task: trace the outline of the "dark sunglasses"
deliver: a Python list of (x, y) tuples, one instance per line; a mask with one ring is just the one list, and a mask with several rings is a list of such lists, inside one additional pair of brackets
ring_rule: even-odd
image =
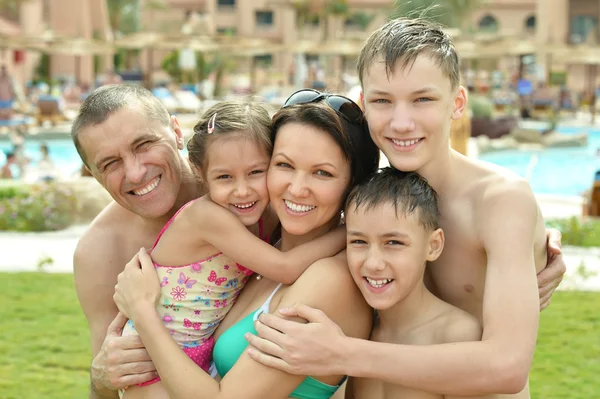
[(363, 120), (363, 112), (357, 104), (348, 98), (340, 95), (338, 95), (323, 93), (313, 89), (302, 89), (292, 94), (285, 102), (282, 108), (285, 108), (293, 105), (320, 102), (321, 100), (325, 100), (329, 106), (337, 112), (341, 116), (349, 122), (355, 124), (362, 124)]

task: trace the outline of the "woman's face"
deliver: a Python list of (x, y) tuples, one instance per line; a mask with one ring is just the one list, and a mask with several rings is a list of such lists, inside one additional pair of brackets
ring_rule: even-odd
[(298, 236), (306, 234), (325, 225), (339, 214), (343, 197), (350, 180), (350, 164), (344, 157), (341, 149), (327, 133), (313, 126), (296, 123), (288, 123), (280, 128), (276, 137), (267, 179), (267, 184), (272, 206), (277, 214), (284, 230), (290, 234)]

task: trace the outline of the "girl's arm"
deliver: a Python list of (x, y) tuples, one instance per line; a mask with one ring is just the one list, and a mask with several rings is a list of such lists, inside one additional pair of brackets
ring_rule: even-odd
[(272, 280), (290, 285), (313, 263), (321, 259), (335, 255), (344, 249), (346, 241), (345, 227), (339, 227), (328, 233), (308, 243), (300, 245), (289, 251), (283, 252), (265, 242), (251, 233), (235, 215), (228, 210), (218, 205), (208, 201), (198, 201), (191, 205), (183, 220), (189, 224), (189, 231), (196, 231), (200, 238), (209, 243), (240, 264)]
[[(303, 380), (306, 376), (294, 376), (281, 371), (263, 366), (252, 360), (245, 351), (230, 372), (219, 382), (215, 381), (192, 361), (180, 348), (171, 337), (155, 310), (155, 304), (160, 294), (159, 282), (149, 255), (143, 249), (125, 268), (119, 279), (114, 298), (120, 310), (133, 320), (146, 348), (151, 356), (163, 383), (172, 399), (192, 398), (197, 399), (225, 399), (234, 398), (261, 399), (267, 397), (277, 399), (287, 398), (290, 394)], [(348, 272), (339, 258), (333, 259), (326, 259), (316, 263), (291, 287), (287, 289), (280, 304), (287, 307), (294, 303), (303, 303), (320, 308), (337, 322), (348, 335), (367, 338), (371, 327), (371, 313), (354, 285)]]

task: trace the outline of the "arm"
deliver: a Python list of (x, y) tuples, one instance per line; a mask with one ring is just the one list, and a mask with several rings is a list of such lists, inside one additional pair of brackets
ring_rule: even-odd
[(300, 245), (287, 252), (283, 252), (260, 239), (250, 232), (235, 215), (220, 206), (208, 201), (199, 201), (191, 206), (189, 217), (185, 219), (191, 226), (203, 226), (203, 229), (194, 228), (189, 231), (197, 231), (201, 239), (209, 243), (240, 264), (272, 280), (286, 284), (291, 284), (313, 263), (319, 260), (336, 254), (345, 248), (345, 227), (340, 227), (308, 243)]
[[(74, 270), (75, 286), (81, 306), (90, 326), (91, 346), (93, 359), (90, 372), (90, 399), (118, 398), (117, 389), (149, 380), (156, 375), (154, 367), (138, 336), (121, 337), (122, 328), (127, 320), (115, 319), (118, 311), (112, 299), (118, 273), (122, 271), (123, 262), (118, 260), (118, 245), (111, 234), (103, 234), (104, 229), (97, 229), (92, 226), (79, 243), (74, 254)], [(97, 246), (98, 239), (105, 245)]]
[[(534, 253), (534, 239), (543, 242), (543, 228), (531, 190), (520, 183), (508, 186), (502, 184), (494, 193), (487, 193), (480, 207), (479, 231), (488, 259), (483, 306), (483, 336), (481, 342), (464, 342), (423, 346), (414, 346), (377, 343), (343, 336), (331, 321), (304, 307), (283, 314), (298, 315), (316, 323), (294, 326), (264, 314), (256, 330), (274, 343), (278, 350), (268, 346), (269, 342), (254, 336), (250, 337), (251, 344), (268, 355), (253, 351), (253, 358), (265, 364), (293, 373), (300, 371), (312, 375), (320, 375), (327, 369), (357, 377), (379, 379), (411, 388), (429, 391), (435, 386), (438, 393), (453, 395), (478, 395), (492, 393), (516, 393), (522, 390), (526, 382), (534, 351), (539, 314)], [(269, 332), (268, 338), (262, 331)]]
[[(232, 370), (219, 382), (215, 381), (182, 352), (170, 335), (155, 310), (154, 304), (160, 294), (159, 283), (150, 258), (145, 251), (140, 251), (139, 258), (142, 264), (141, 269), (136, 258), (128, 264), (119, 279), (115, 294), (115, 300), (121, 310), (131, 317), (150, 354), (156, 365), (162, 381), (172, 399), (192, 398), (196, 399), (261, 398), (287, 398), (306, 376), (296, 376), (260, 365), (249, 358), (245, 351)], [(370, 329), (368, 308), (363, 304), (364, 313), (357, 315), (356, 299), (362, 299), (350, 280), (349, 274), (341, 268), (328, 266), (329, 258), (315, 264), (291, 287), (285, 293), (282, 299), (283, 306), (301, 302), (320, 307), (345, 328), (347, 334), (367, 336)], [(364, 321), (361, 333), (357, 333), (361, 321)], [(329, 281), (338, 281), (333, 287)], [(346, 273), (345, 280), (342, 272)]]

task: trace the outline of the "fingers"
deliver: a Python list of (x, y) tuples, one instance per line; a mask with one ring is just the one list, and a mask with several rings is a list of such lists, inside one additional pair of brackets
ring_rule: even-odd
[(278, 345), (274, 343), (270, 340), (259, 337), (252, 334), (246, 334), (245, 337), (251, 346), (264, 353), (278, 358), (282, 358), (284, 353), (283, 349)]
[(117, 389), (124, 389), (130, 386), (134, 386), (143, 383), (147, 382), (157, 377), (158, 377), (158, 373), (154, 371), (155, 372), (148, 372), (141, 374), (136, 374), (124, 375), (110, 379), (112, 385)]
[(119, 312), (115, 318), (110, 324), (108, 327), (107, 332), (107, 336), (111, 335), (112, 336), (121, 336), (124, 327), (127, 321), (128, 320), (126, 316), (120, 312)]
[(318, 309), (315, 309), (305, 305), (301, 304), (296, 304), (291, 307), (279, 309), (279, 312), (283, 315), (287, 317), (300, 317), (307, 320), (310, 323), (326, 322), (330, 320), (325, 313)]
[[(257, 330), (260, 333), (265, 331), (265, 326), (280, 332), (278, 336), (275, 336), (276, 339), (284, 334), (291, 332), (299, 323), (294, 321), (290, 321), (270, 314), (266, 314), (264, 313), (259, 316), (259, 322), (261, 323), (256, 324)], [(260, 325), (263, 324), (264, 326)]]
[(247, 352), (250, 357), (256, 361), (268, 367), (275, 368), (291, 374), (293, 374), (292, 369), (289, 364), (282, 360), (269, 355), (263, 353), (253, 348), (248, 348)]
[(150, 256), (146, 250), (145, 248), (141, 248), (138, 254), (138, 258), (141, 265), (141, 269), (144, 271), (150, 270), (150, 271), (154, 272), (154, 265)]
[(541, 311), (545, 309), (550, 305), (550, 297), (547, 297), (549, 298), (545, 301), (541, 302), (540, 307), (540, 311)]
[(546, 230), (547, 236), (547, 241), (548, 251), (558, 255), (561, 253), (561, 245), (562, 235), (559, 230), (552, 228)]
[[(143, 350), (146, 354), (139, 355), (133, 354), (123, 358), (126, 360), (122, 360), (118, 363), (142, 361), (150, 360), (150, 358), (141, 339), (139, 335), (129, 335), (127, 336), (119, 337), (111, 339), (107, 344), (109, 353), (116, 351), (123, 350), (125, 354), (133, 350)], [(121, 353), (117, 356), (126, 356)]]

